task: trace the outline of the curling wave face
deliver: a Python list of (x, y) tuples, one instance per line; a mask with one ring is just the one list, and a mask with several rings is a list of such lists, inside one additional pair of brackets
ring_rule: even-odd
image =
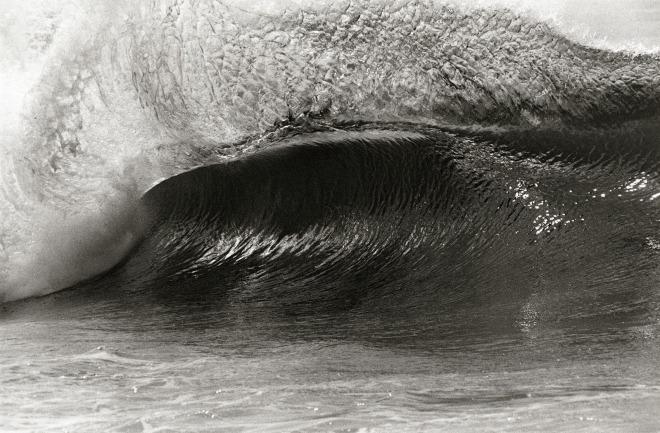
[(297, 135), (258, 153), (190, 170), (157, 184), (141, 198), (145, 234), (126, 260), (117, 268), (62, 295), (64, 300), (99, 299), (121, 305), (122, 312), (157, 305), (184, 315), (191, 305), (202, 305), (214, 312), (245, 304), (285, 317), (315, 315), (360, 318), (363, 327), (388, 318), (384, 336), (389, 340), (404, 335), (408, 345), (416, 333), (427, 343), (432, 334), (445, 341), (453, 332), (483, 334), (571, 327), (587, 329), (606, 321), (642, 324), (657, 320), (658, 204), (657, 147), (634, 153), (595, 152), (583, 136), (561, 132), (527, 135), (524, 142), (537, 158), (509, 147), (516, 139), (485, 140), (412, 125), (370, 125), (349, 126), (345, 130)]
[[(87, 286), (178, 287), (190, 278), (201, 288), (255, 284), (240, 295), (262, 299), (266, 292), (278, 293), (283, 305), (338, 303), (359, 304), (387, 292), (403, 303), (411, 286), (421, 293), (409, 302), (422, 306), (427, 296), (449, 299), (472, 295), (496, 298), (513, 286), (548, 292), (544, 275), (567, 275), (563, 285), (590, 287), (589, 280), (607, 281), (603, 294), (620, 282), (635, 299), (649, 301), (654, 280), (657, 239), (658, 109), (660, 105), (660, 76), (658, 55), (602, 51), (573, 43), (546, 24), (505, 10), (422, 2), (365, 2), (258, 13), (226, 2), (159, 2), (148, 6), (124, 1), (121, 15), (108, 6), (81, 5), (73, 21), (83, 28), (67, 25), (66, 14), (52, 13), (48, 29), (29, 27), (30, 44), (20, 60), (45, 69), (33, 82), (20, 121), (4, 126), (2, 166), (2, 298), (8, 300), (49, 293), (113, 270)], [(581, 256), (579, 269), (570, 266), (570, 257)]]

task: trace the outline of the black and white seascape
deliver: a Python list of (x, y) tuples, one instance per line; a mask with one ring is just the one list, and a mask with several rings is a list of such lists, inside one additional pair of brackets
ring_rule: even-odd
[(660, 430), (660, 39), (660, 5), (652, 1), (426, 1), (362, 0), (333, 2), (208, 0), (8, 1), (0, 19), (0, 431), (113, 432), (435, 432), (444, 431), (655, 432)]

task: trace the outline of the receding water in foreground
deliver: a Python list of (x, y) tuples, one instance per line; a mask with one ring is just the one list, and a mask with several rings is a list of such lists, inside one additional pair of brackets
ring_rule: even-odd
[[(435, 350), (361, 341), (357, 335), (352, 342), (345, 337), (316, 339), (297, 330), (310, 322), (277, 325), (223, 323), (224, 328), (180, 315), (171, 321), (186, 324), (186, 331), (170, 323), (140, 330), (123, 328), (116, 320), (65, 320), (3, 326), (3, 332), (21, 333), (23, 344), (4, 337), (10, 350), (21, 353), (3, 364), (3, 389), (13, 397), (2, 405), (5, 430), (91, 431), (103, 426), (106, 431), (369, 431), (485, 431), (657, 431), (658, 379), (652, 368), (658, 352), (644, 325), (622, 331), (538, 337), (542, 342), (524, 338), (488, 339), (467, 337)], [(101, 341), (107, 345), (89, 350)], [(339, 333), (340, 323), (332, 331)]]

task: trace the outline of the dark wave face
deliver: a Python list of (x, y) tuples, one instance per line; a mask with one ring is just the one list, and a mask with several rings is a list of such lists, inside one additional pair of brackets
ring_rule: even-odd
[(640, 325), (657, 321), (658, 283), (657, 269), (660, 221), (658, 167), (657, 125), (653, 122), (603, 130), (534, 130), (451, 132), (411, 125), (346, 125), (332, 132), (309, 132), (287, 138), (262, 151), (225, 162), (203, 166), (166, 179), (145, 193), (141, 200), (147, 228), (141, 242), (119, 266), (102, 277), (57, 296), (79, 305), (81, 297), (88, 298), (82, 311), (113, 305), (123, 311), (147, 312), (159, 305), (175, 317), (186, 317), (201, 308), (212, 322), (237, 308), (267, 312), (274, 322), (317, 318), (305, 327), (304, 335), (358, 334), (372, 330), (368, 339), (424, 347), (469, 335), (475, 341), (567, 329), (593, 332), (594, 328)]
[(442, 256), (457, 243), (466, 243), (469, 231), (492, 226), (487, 220), (496, 207), (506, 207), (517, 215), (516, 206), (488, 193), (491, 180), (481, 174), (470, 171), (452, 157), (459, 150), (454, 139), (443, 134), (428, 135), (377, 131), (372, 133), (313, 134), (250, 156), (226, 163), (198, 168), (166, 180), (145, 194), (142, 201), (154, 218), (152, 229), (124, 269), (129, 274), (150, 280), (155, 277), (158, 285), (190, 280), (221, 296), (247, 284), (254, 289), (238, 290), (238, 297), (276, 303), (295, 312), (322, 311), (328, 308), (348, 308), (408, 285), (411, 273), (422, 279), (432, 277)]

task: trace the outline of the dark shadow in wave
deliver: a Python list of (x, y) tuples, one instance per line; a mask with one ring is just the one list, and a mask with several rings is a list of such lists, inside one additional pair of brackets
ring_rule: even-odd
[(494, 336), (513, 339), (558, 328), (576, 334), (653, 321), (657, 310), (657, 241), (659, 211), (653, 198), (658, 191), (658, 153), (651, 126), (609, 131), (455, 131), (451, 134), (423, 127), (399, 125), (399, 131), (383, 129), (382, 125), (362, 125), (351, 130), (303, 135), (265, 150), (223, 163), (197, 168), (161, 182), (141, 197), (150, 228), (141, 243), (121, 265), (103, 276), (46, 298), (3, 306), (5, 317), (19, 317), (25, 311), (110, 318), (116, 326), (142, 330), (165, 325), (208, 330), (226, 326), (238, 317), (263, 330), (278, 329), (306, 338), (323, 336), (367, 338), (389, 345), (445, 346), (454, 341), (493, 341)]

